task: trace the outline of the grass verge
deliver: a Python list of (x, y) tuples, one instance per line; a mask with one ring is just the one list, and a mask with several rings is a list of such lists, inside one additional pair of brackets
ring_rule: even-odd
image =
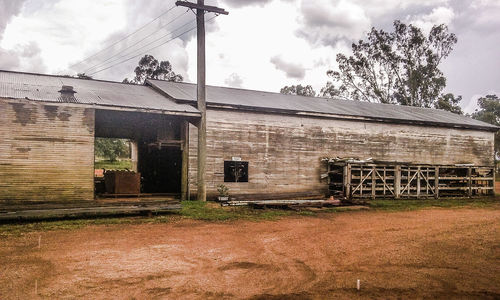
[(196, 201), (184, 201), (182, 203), (181, 216), (191, 219), (211, 221), (245, 220), (257, 221), (260, 220), (274, 220), (280, 217), (292, 215), (297, 213), (296, 211), (271, 209), (254, 209), (244, 206), (222, 207), (219, 204), (215, 203)]
[[(297, 211), (293, 210), (269, 209), (253, 209), (245, 206), (231, 207), (221, 207), (218, 203), (194, 201), (183, 201), (181, 211), (149, 217), (141, 216), (113, 217), (43, 221), (23, 223), (0, 224), (0, 236), (17, 235), (30, 232), (39, 231), (64, 230), (73, 230), (94, 225), (108, 226), (126, 224), (168, 223), (184, 219), (200, 220), (218, 222), (241, 220), (255, 221), (274, 220), (288, 216), (316, 216), (331, 213), (339, 213), (352, 211), (352, 207), (336, 207), (312, 210), (306, 209)], [(366, 206), (371, 210), (378, 211), (410, 211), (428, 208), (477, 208), (500, 209), (500, 197), (495, 198), (457, 199), (438, 200), (434, 199), (424, 200), (370, 200)]]

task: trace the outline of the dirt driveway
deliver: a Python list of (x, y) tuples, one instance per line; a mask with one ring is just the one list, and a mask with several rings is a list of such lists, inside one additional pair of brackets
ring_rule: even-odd
[[(93, 226), (77, 230), (34, 233), (0, 238), (0, 299), (20, 299), (35, 298), (35, 287), (40, 298), (133, 299), (197, 299), (244, 298), (269, 299), (382, 298), (386, 299), (409, 298), (500, 298), (500, 209), (427, 209), (413, 212), (360, 212), (332, 213), (314, 217), (289, 217), (276, 221), (255, 222), (241, 221), (222, 223), (182, 220), (172, 223), (158, 224)], [(361, 291), (356, 290), (356, 279), (361, 279)], [(42, 239), (41, 250), (37, 247), (40, 234)]]

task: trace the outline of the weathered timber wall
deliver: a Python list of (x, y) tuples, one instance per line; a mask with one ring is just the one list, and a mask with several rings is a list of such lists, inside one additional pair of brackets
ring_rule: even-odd
[[(224, 181), (223, 162), (234, 156), (241, 157), (243, 161), (249, 161), (249, 183), (224, 183), (229, 187), (231, 195), (263, 193), (276, 194), (327, 190), (327, 182), (320, 180), (320, 174), (325, 172), (325, 166), (319, 161), (323, 157), (352, 157), (426, 164), (443, 164), (472, 163), (478, 165), (491, 166), (493, 162), (493, 133), (483, 131), (369, 122), (340, 120), (272, 114), (215, 110), (207, 111), (207, 194), (212, 197), (216, 195), (216, 186)], [(196, 168), (197, 128), (190, 124), (190, 153), (189, 172), (190, 188), (192, 193), (196, 193)]]
[(52, 201), (89, 200), (93, 199), (94, 137), (94, 109), (65, 106), (57, 106), (57, 104), (45, 104), (21, 100), (12, 100), (0, 99), (0, 201), (21, 200)]

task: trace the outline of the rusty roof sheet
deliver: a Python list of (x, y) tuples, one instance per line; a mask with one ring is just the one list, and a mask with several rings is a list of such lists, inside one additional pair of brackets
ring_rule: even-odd
[[(295, 113), (324, 114), (347, 118), (361, 118), (389, 122), (429, 124), (450, 127), (461, 127), (491, 130), (497, 130), (499, 127), (464, 116), (458, 115), (447, 111), (427, 108), (365, 102), (326, 98), (308, 97), (260, 91), (210, 86), (206, 86), (207, 104), (218, 105), (224, 105), (243, 108), (257, 109), (270, 112), (277, 111), (286, 111)], [(180, 102), (196, 102), (196, 84), (170, 82), (159, 80), (147, 80), (147, 83)]]
[(6, 71), (0, 71), (0, 97), (8, 98), (25, 99), (50, 102), (63, 102), (58, 91), (61, 90), (62, 85), (72, 86), (76, 92), (74, 95), (76, 103), (87, 104), (92, 104), (113, 107), (123, 107), (137, 109), (146, 109), (175, 112), (200, 113), (197, 109), (188, 104), (180, 104), (159, 94), (149, 87), (140, 85), (125, 84), (117, 82), (90, 80), (57, 76)]

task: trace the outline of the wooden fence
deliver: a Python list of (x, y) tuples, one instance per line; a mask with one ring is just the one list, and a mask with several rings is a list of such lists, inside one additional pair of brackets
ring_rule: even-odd
[(404, 198), (428, 198), (451, 197), (470, 197), (494, 194), (494, 168), (490, 167), (462, 165), (442, 165), (438, 166), (403, 164), (393, 164), (358, 162), (349, 162), (333, 160), (327, 160), (327, 175), (330, 195), (344, 197), (348, 199), (359, 198), (393, 198), (397, 199)]

